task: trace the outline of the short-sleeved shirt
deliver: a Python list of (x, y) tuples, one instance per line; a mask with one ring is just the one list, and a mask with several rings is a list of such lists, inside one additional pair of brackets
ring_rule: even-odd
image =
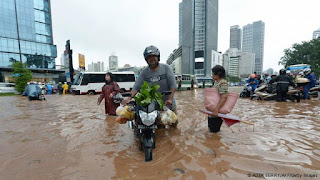
[(218, 82), (216, 81), (213, 86), (213, 87), (218, 89), (220, 95), (221, 94), (227, 94), (228, 92), (228, 82), (224, 79), (222, 79)]
[[(156, 71), (152, 71), (149, 67), (147, 67), (141, 71), (141, 72), (133, 87), (133, 90), (139, 91), (145, 80), (146, 81), (148, 82), (149, 86), (153, 86), (151, 85), (156, 84), (160, 85), (160, 87), (157, 91), (161, 93), (165, 91), (169, 91), (173, 88), (176, 88), (176, 82), (175, 77), (173, 71), (169, 65), (159, 63), (159, 67)], [(164, 96), (163, 99), (164, 103), (168, 98), (168, 96)], [(175, 107), (176, 103), (175, 104), (175, 100), (173, 97), (173, 107)]]

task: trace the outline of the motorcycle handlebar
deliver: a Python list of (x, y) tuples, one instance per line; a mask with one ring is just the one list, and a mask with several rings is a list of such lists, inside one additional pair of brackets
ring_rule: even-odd
[(163, 94), (161, 95), (169, 95), (173, 92), (169, 91), (165, 91), (161, 93)]

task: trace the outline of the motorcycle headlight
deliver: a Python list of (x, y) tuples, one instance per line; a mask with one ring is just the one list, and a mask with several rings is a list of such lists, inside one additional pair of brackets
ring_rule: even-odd
[(140, 110), (139, 113), (139, 115), (143, 124), (147, 125), (145, 126), (149, 126), (153, 124), (154, 124), (154, 123), (156, 119), (158, 114), (157, 115), (157, 111), (154, 111), (150, 113), (146, 113), (146, 112)]

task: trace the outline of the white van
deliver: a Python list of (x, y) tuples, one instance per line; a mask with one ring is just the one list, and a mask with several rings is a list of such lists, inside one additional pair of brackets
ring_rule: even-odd
[[(105, 78), (106, 72), (80, 72), (75, 78), (71, 88), (72, 93), (77, 94), (93, 94), (100, 93), (102, 92), (102, 88), (105, 84)], [(117, 82), (122, 92), (131, 91), (135, 82), (135, 73), (133, 72), (112, 72), (112, 73), (115, 77), (115, 82)]]

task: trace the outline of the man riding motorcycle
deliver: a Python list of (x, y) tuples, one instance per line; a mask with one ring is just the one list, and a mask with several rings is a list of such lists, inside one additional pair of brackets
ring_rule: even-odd
[(176, 113), (176, 103), (174, 98), (174, 94), (176, 89), (176, 83), (174, 74), (170, 66), (166, 64), (159, 63), (160, 59), (160, 52), (157, 47), (153, 46), (150, 46), (146, 47), (143, 54), (145, 59), (148, 64), (148, 67), (144, 68), (139, 75), (139, 76), (135, 83), (131, 92), (131, 97), (130, 97), (123, 103), (126, 104), (131, 101), (131, 100), (137, 93), (140, 89), (144, 82), (145, 81), (149, 82), (148, 83), (150, 87), (154, 84), (158, 84), (160, 87), (158, 90), (158, 92), (162, 93), (166, 91), (171, 91), (170, 95), (163, 96), (163, 101), (170, 109)]
[(316, 79), (314, 75), (311, 73), (311, 69), (307, 68), (303, 70), (303, 72), (305, 76), (305, 78), (309, 79), (309, 81), (310, 81), (308, 85), (304, 87), (303, 92), (303, 99), (310, 99), (309, 94), (308, 95), (309, 90), (313, 87), (315, 87), (316, 83)]

